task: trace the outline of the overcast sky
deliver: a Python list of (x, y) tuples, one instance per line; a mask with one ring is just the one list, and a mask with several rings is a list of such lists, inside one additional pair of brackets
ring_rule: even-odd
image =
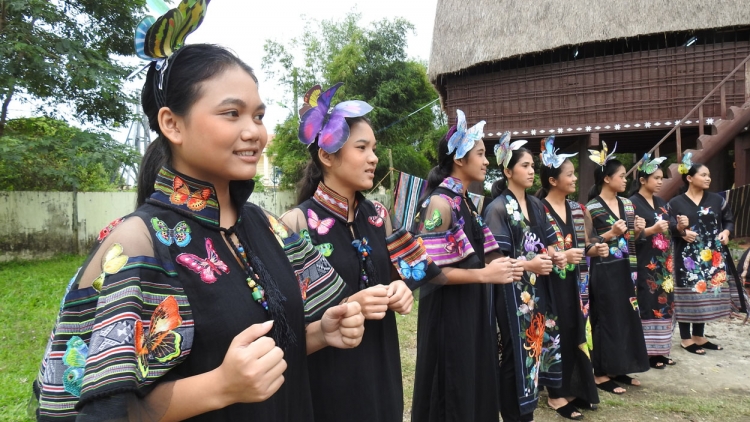
[[(289, 113), (285, 108), (275, 105), (275, 101), (282, 100), (283, 94), (273, 81), (266, 78), (260, 66), (263, 55), (263, 46), (266, 39), (272, 39), (284, 43), (301, 34), (306, 20), (341, 19), (352, 9), (362, 14), (362, 23), (366, 24), (386, 18), (402, 17), (415, 25), (417, 31), (408, 38), (408, 56), (427, 62), (429, 57), (437, 0), (381, 0), (359, 1), (321, 0), (316, 1), (286, 0), (259, 1), (245, 0), (212, 0), (208, 8), (206, 17), (200, 28), (188, 37), (188, 43), (208, 42), (223, 45), (235, 51), (241, 58), (255, 69), (260, 81), (260, 94), (268, 106), (265, 122), (270, 132)], [(14, 101), (11, 105), (11, 117), (29, 116), (32, 108)], [(134, 89), (142, 84), (142, 80), (131, 83)], [(114, 134), (123, 142), (126, 132), (121, 136)]]

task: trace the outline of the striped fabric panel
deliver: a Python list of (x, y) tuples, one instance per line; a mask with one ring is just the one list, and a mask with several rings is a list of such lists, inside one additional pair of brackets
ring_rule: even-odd
[(648, 356), (669, 356), (671, 349), (673, 328), (671, 319), (656, 319), (652, 320), (641, 320), (644, 334)]
[(418, 177), (401, 172), (395, 191), (393, 216), (400, 223), (402, 227), (411, 228), (417, 212), (419, 198), (423, 195), (427, 185), (426, 181)]
[(721, 292), (717, 295), (711, 292), (698, 293), (692, 291), (691, 287), (675, 287), (674, 294), (675, 317), (678, 322), (697, 323), (706, 322), (722, 318), (728, 317), (730, 313), (730, 301), (729, 286), (725, 284), (721, 287)]
[[(386, 240), (391, 262), (404, 280), (409, 288), (413, 290), (441, 275), (442, 271), (432, 259), (421, 242), (403, 227), (390, 235)], [(415, 267), (420, 268), (422, 272), (420, 275), (413, 271)], [(402, 264), (410, 268), (401, 268)]]
[(305, 311), (305, 321), (310, 322), (319, 320), (327, 309), (340, 303), (347, 295), (346, 284), (321, 253), (297, 234), (295, 232), (284, 240), (284, 251), (299, 281), (309, 280), (305, 291), (303, 287), (304, 283), (300, 283)]
[(486, 225), (482, 225), (482, 231), (484, 239), (483, 246), (485, 253), (488, 253), (495, 250), (498, 250), (500, 247), (491, 231)]
[[(427, 252), (436, 264), (441, 267), (462, 261), (476, 252), (469, 241), (463, 229), (457, 226), (452, 231), (448, 232), (422, 234), (423, 244)], [(451, 234), (456, 241), (451, 243), (448, 238)]]

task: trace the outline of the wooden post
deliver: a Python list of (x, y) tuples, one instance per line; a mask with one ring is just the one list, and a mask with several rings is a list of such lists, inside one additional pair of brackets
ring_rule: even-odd
[(702, 104), (699, 108), (699, 127), (698, 125), (699, 131), (699, 136), (703, 135), (704, 133), (704, 113)]
[(675, 131), (676, 135), (677, 160), (679, 163), (682, 159), (682, 155), (681, 136), (681, 128), (682, 127), (678, 126)]
[(734, 141), (734, 186), (738, 187), (750, 184), (750, 134), (745, 133), (736, 137)]
[(745, 65), (745, 102), (750, 101), (750, 62), (746, 62)]
[(720, 90), (720, 99), (721, 113), (721, 117), (722, 119), (726, 119), (726, 111), (727, 107), (726, 102), (726, 90), (725, 88), (726, 84), (722, 84)]
[(392, 149), (390, 148), (388, 149), (389, 169), (389, 174), (390, 188), (393, 195), (395, 195), (394, 169), (393, 159), (392, 154)]
[(592, 133), (585, 137), (581, 137), (579, 143), (579, 156), (578, 180), (579, 192), (578, 201), (584, 204), (588, 202), (588, 193), (594, 182), (594, 172), (596, 167), (595, 163), (588, 159), (588, 148), (600, 148), (599, 141), (599, 133)]

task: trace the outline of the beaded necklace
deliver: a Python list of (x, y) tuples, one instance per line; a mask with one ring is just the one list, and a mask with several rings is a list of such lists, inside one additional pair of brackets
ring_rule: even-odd
[(246, 280), (248, 285), (251, 289), (253, 299), (263, 307), (267, 312), (269, 309), (265, 294), (265, 291), (260, 283), (259, 276), (258, 275), (248, 261), (246, 252), (241, 244), (237, 244), (236, 247), (249, 275)]

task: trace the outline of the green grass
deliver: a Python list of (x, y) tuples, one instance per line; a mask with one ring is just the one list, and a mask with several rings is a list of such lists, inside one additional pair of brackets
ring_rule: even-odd
[[(0, 360), (0, 421), (29, 421), (26, 408), (31, 394), (31, 384), (35, 376), (67, 282), (85, 258), (80, 256), (63, 256), (48, 261), (0, 263)], [(646, 389), (631, 389), (625, 396), (616, 396), (602, 392), (600, 408), (597, 412), (585, 412), (587, 421), (639, 421), (648, 420), (671, 421), (750, 421), (750, 405), (744, 391), (726, 391), (719, 389), (709, 395), (688, 395), (672, 393), (667, 389), (650, 388)], [(409, 420), (413, 388), (416, 354), (417, 302), (410, 315), (397, 318), (401, 351), (405, 407), (404, 420)], [(536, 416), (537, 421), (562, 420), (546, 404), (546, 397), (542, 397)]]
[(83, 256), (65, 256), (46, 261), (0, 263), (0, 340), (2, 344), (0, 350), (0, 421), (28, 421), (26, 409), (28, 401), (31, 396), (31, 385), (35, 377), (67, 283), (84, 260)]

